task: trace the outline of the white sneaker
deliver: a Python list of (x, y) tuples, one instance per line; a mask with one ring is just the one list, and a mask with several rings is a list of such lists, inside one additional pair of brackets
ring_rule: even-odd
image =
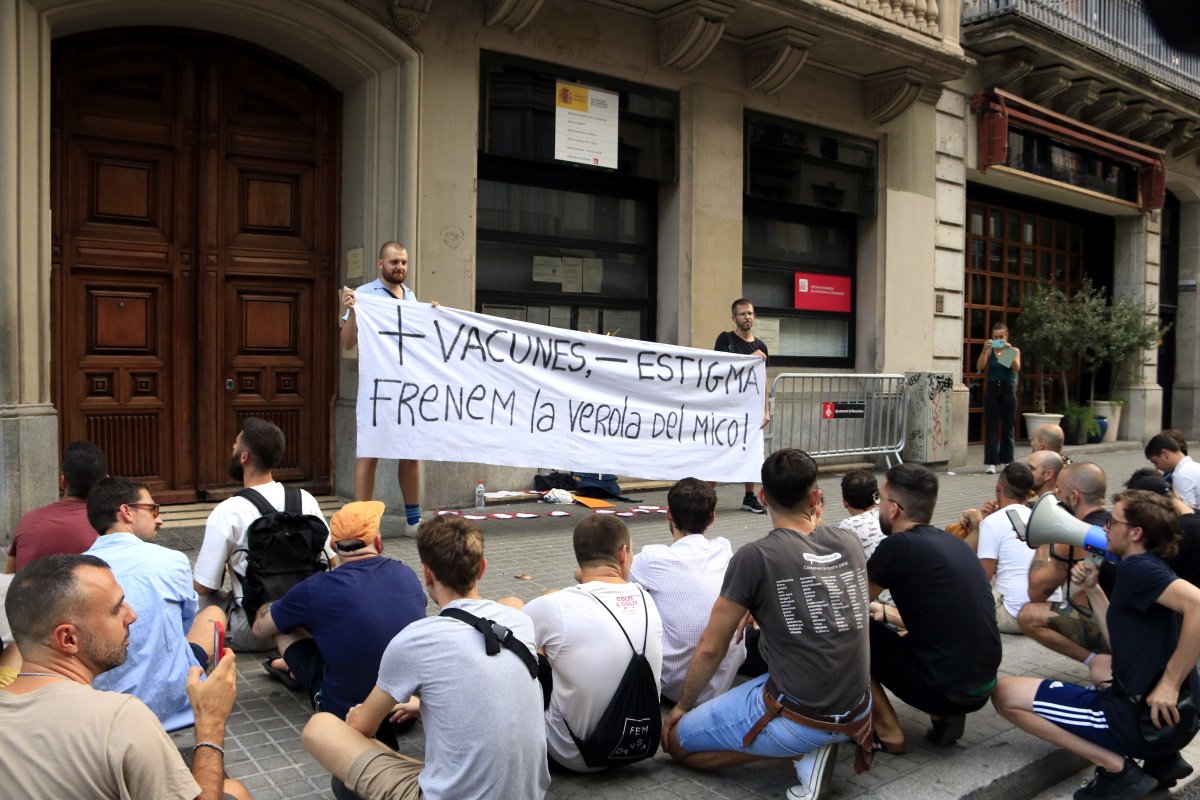
[(788, 789), (786, 795), (787, 800), (818, 800), (826, 794), (833, 772), (838, 746), (835, 744), (822, 747), (805, 756), (804, 761), (812, 760), (812, 768), (808, 782), (802, 782)]
[(992, 464), (987, 464), (985, 472), (988, 474), (996, 474), (997, 470), (996, 465)]

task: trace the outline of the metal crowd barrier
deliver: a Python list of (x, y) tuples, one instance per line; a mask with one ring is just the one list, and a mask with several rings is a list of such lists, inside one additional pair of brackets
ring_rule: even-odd
[(788, 448), (800, 448), (816, 459), (849, 456), (886, 456), (888, 467), (903, 461), (900, 454), (906, 443), (908, 394), (904, 375), (894, 374), (828, 374), (782, 373), (772, 381), (770, 393), (772, 419), (765, 436), (767, 453)]

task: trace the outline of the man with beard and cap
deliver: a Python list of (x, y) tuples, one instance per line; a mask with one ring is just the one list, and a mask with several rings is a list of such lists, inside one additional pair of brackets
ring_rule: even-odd
[[(1076, 586), (1070, 602), (1050, 602), (1051, 595), (1066, 582), (1073, 564), (1087, 557), (1087, 552), (1064, 543), (1042, 545), (1036, 551), (1029, 567), (1029, 601), (1018, 614), (1018, 623), (1024, 633), (1054, 651), (1090, 666), (1097, 655), (1107, 654), (1109, 650), (1098, 621), (1090, 612), (1086, 594)], [(1103, 527), (1108, 523), (1109, 516), (1105, 502), (1107, 483), (1105, 474), (1099, 466), (1090, 462), (1078, 462), (1063, 469), (1057, 480), (1057, 498), (1076, 518), (1088, 524)], [(1108, 592), (1112, 591), (1113, 570), (1106, 567), (1101, 570), (1101, 581)]]
[[(331, 517), (330, 527), (338, 562), (337, 569), (312, 575), (287, 591), (281, 599), (261, 606), (252, 633), (263, 639), (273, 638), (282, 658), (263, 662), (268, 674), (292, 688), (305, 690), (315, 710), (329, 712), (344, 720), (350, 708), (366, 699), (375, 684), (384, 651), (393, 638), (410, 623), (425, 616), (426, 606), (425, 591), (412, 568), (396, 559), (381, 557), (382, 541), (378, 531), (385, 504), (378, 501), (349, 502)], [(393, 726), (385, 720), (375, 736), (393, 748), (397, 746)]]
[[(229, 617), (229, 641), (238, 651), (259, 652), (273, 649), (273, 641), (254, 636), (242, 605), (243, 589), (238, 576), (246, 573), (247, 528), (262, 515), (250, 500), (235, 495), (220, 503), (208, 517), (203, 541), (193, 569), (193, 585), (205, 604), (221, 604)], [(276, 509), (283, 510), (285, 499), (284, 486), (273, 478), (272, 471), (282, 460), (286, 447), (283, 433), (276, 425), (256, 417), (247, 417), (234, 443), (229, 470), (230, 476), (247, 488), (255, 490)], [(302, 513), (324, 519), (316, 499), (308, 491), (301, 490)], [(221, 591), (227, 566), (230, 573), (231, 595)], [(331, 558), (334, 554), (327, 543), (326, 554)]]
[(5, 797), (186, 800), (223, 797), (248, 800), (250, 795), (241, 783), (224, 778), (224, 728), (236, 697), (236, 656), (229, 650), (204, 682), (198, 665), (190, 668), (186, 687), (195, 717), (195, 740), (190, 771), (177, 748), (144, 702), (128, 694), (96, 690), (91, 684), (97, 676), (125, 663), (131, 625), (138, 619), (104, 560), (88, 555), (54, 555), (37, 560), (17, 573), (6, 599), (6, 612), (24, 660), (18, 679), (0, 692), (0, 727), (6, 738), (0, 750), (0, 781)]

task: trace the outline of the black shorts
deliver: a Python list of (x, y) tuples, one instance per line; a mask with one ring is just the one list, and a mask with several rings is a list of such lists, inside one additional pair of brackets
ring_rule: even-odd
[(945, 696), (944, 690), (932, 687), (920, 665), (909, 637), (901, 636), (889, 627), (872, 620), (870, 624), (871, 676), (904, 702), (924, 712), (940, 717), (961, 715), (978, 710), (986, 704), (987, 696), (968, 704), (959, 703)]
[(319, 710), (319, 696), (323, 683), (325, 662), (315, 641), (310, 638), (305, 638), (292, 643), (283, 654), (283, 658), (302, 690), (309, 696), (314, 710)]

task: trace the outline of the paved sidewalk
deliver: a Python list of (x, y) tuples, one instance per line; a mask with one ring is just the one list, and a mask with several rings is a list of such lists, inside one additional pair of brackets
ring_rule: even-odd
[[(988, 706), (969, 717), (965, 737), (953, 748), (938, 748), (924, 742), (927, 717), (897, 701), (909, 747), (905, 756), (878, 755), (870, 773), (854, 775), (851, 749), (843, 746), (829, 793), (830, 800), (857, 798), (966, 798), (1066, 798), (1077, 784), (1062, 784), (1083, 767), (1081, 761), (1017, 731)], [(301, 748), (300, 733), (310, 713), (307, 702), (266, 677), (260, 665), (263, 655), (243, 654), (238, 658), (239, 696), (227, 733), (228, 774), (245, 782), (257, 798), (330, 798), (328, 774)], [(485, 520), (487, 570), (478, 590), (491, 599), (513, 594), (529, 601), (546, 589), (569, 584), (575, 565), (570, 541), (572, 526), (589, 511), (580, 506), (556, 507), (529, 503), (487, 509), (509, 513), (528, 511), (542, 515), (534, 519)], [(652, 760), (606, 774), (580, 776), (552, 770), (551, 798), (781, 798), (795, 781), (790, 763), (762, 762), (716, 774), (702, 774), (680, 767), (662, 753)], [(1003, 674), (1033, 675), (1085, 682), (1085, 668), (1022, 637), (1004, 636)], [(955, 473), (939, 470), (941, 488), (935, 523), (955, 521), (962, 509), (992, 497), (996, 477), (983, 474), (981, 463)], [(740, 511), (741, 486), (720, 486), (717, 520), (710, 533), (730, 539), (735, 548), (766, 533), (768, 518)], [(1125, 443), (1070, 450), (1077, 460), (1096, 460), (1109, 474), (1110, 493), (1137, 468), (1146, 465), (1139, 445)], [(651, 513), (627, 518), (636, 550), (646, 543), (670, 541), (664, 517)], [(416, 566), (415, 542), (400, 535), (404, 526), (398, 517), (385, 517), (386, 554)], [(194, 560), (203, 530), (194, 526), (163, 531), (162, 543), (185, 551)], [(843, 519), (837, 473), (822, 475), (829, 523)], [(423, 738), (419, 725), (401, 741), (402, 753), (423, 757)], [(665, 506), (665, 491), (630, 494), (644, 504)], [(544, 516), (551, 508), (568, 509), (572, 516), (555, 518)]]

